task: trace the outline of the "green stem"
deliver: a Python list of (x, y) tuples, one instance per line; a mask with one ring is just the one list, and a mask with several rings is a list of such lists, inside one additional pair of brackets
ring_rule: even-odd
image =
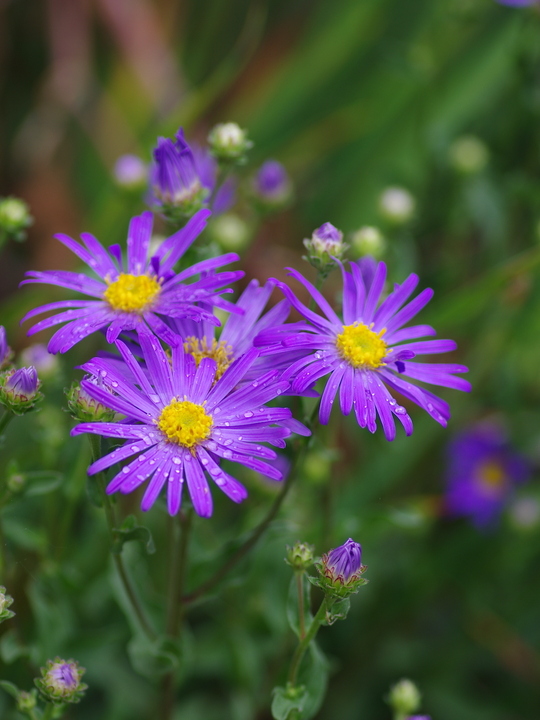
[(42, 718), (42, 720), (52, 720), (56, 707), (53, 703), (47, 703)]
[[(146, 616), (145, 612), (128, 575), (123, 559), (120, 553), (112, 553), (114, 564), (127, 598), (144, 633), (151, 641), (155, 640), (157, 636)], [(105, 489), (106, 481), (103, 472), (96, 473), (96, 478), (100, 485), (109, 533), (112, 541), (115, 538), (113, 532), (116, 526), (116, 521), (114, 509), (110, 498)], [(91, 434), (89, 435), (94, 462), (101, 456), (100, 449), (101, 441), (100, 436)]]
[[(216, 586), (249, 552), (253, 548), (277, 515), (296, 478), (297, 470), (302, 464), (309, 445), (310, 437), (302, 437), (302, 447), (295, 455), (295, 459), (288, 476), (275, 500), (266, 516), (245, 541), (214, 574), (193, 591), (182, 598), (185, 604), (191, 604)], [(312, 430), (314, 425), (319, 403), (317, 403), (307, 424)]]
[(0, 437), (1, 437), (5, 429), (9, 423), (13, 418), (15, 416), (14, 413), (6, 409), (1, 419), (0, 420)]
[(303, 578), (304, 574), (303, 570), (295, 573), (297, 586), (298, 600), (299, 626), (299, 634), (300, 640), (303, 640), (305, 636), (305, 622), (304, 599), (304, 583)]
[(328, 607), (327, 596), (323, 600), (304, 637), (299, 643), (293, 656), (289, 670), (288, 681), (292, 686), (296, 686), (297, 676), (301, 661), (309, 645), (316, 635), (321, 625), (325, 618)]
[[(316, 290), (320, 291), (329, 273), (324, 273), (318, 272), (316, 277), (315, 284)], [(318, 306), (314, 299), (311, 295), (309, 303), (309, 310), (315, 311)]]

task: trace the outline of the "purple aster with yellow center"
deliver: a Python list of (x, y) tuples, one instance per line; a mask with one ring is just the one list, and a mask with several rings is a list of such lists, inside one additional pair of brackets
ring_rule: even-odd
[(153, 218), (152, 213), (146, 212), (132, 219), (129, 226), (126, 257), (119, 245), (111, 245), (107, 251), (93, 235), (84, 232), (81, 236), (84, 247), (63, 233), (55, 237), (76, 254), (97, 275), (97, 279), (82, 273), (63, 271), (27, 272), (27, 279), (20, 284), (41, 283), (56, 285), (91, 296), (92, 300), (64, 300), (43, 305), (31, 310), (22, 321), (49, 311), (63, 311), (37, 323), (28, 332), (28, 336), (63, 323), (62, 328), (54, 333), (48, 345), (50, 353), (65, 352), (82, 339), (94, 332), (105, 328), (108, 343), (114, 342), (122, 332), (146, 327), (159, 334), (171, 335), (162, 318), (188, 317), (197, 321), (206, 320), (209, 324), (220, 325), (219, 320), (199, 303), (230, 309), (231, 305), (219, 295), (232, 291), (224, 286), (244, 276), (242, 271), (215, 271), (221, 266), (240, 259), (237, 254), (231, 253), (197, 263), (176, 274), (172, 269), (204, 228), (210, 212), (202, 209), (180, 230), (167, 239), (149, 256)]
[(386, 279), (386, 265), (380, 261), (371, 280), (366, 283), (359, 263), (350, 263), (350, 273), (342, 265), (343, 283), (343, 318), (339, 317), (321, 293), (297, 271), (290, 269), (290, 274), (306, 288), (321, 311), (322, 315), (307, 308), (285, 283), (277, 283), (290, 303), (307, 321), (274, 328), (260, 334), (254, 341), (257, 346), (270, 345), (269, 353), (273, 353), (278, 342), (286, 349), (303, 350), (303, 357), (291, 365), (283, 377), (292, 381), (291, 389), (295, 394), (307, 391), (321, 378), (329, 376), (321, 398), (319, 416), (321, 424), (327, 424), (338, 392), (342, 411), (346, 416), (354, 409), (359, 426), (376, 432), (378, 415), (387, 440), (394, 440), (396, 433), (394, 417), (400, 421), (409, 436), (413, 430), (413, 423), (406, 409), (395, 400), (390, 391), (395, 391), (420, 406), (441, 425), (446, 426), (450, 413), (448, 404), (430, 391), (414, 384), (411, 380), (468, 391), (471, 384), (454, 374), (466, 372), (467, 368), (458, 364), (410, 362), (418, 355), (444, 353), (456, 348), (453, 340), (429, 340), (419, 339), (437, 334), (432, 327), (425, 325), (404, 326), (431, 300), (434, 291), (425, 288), (416, 298), (408, 302), (419, 281), (418, 275), (412, 274), (381, 302)]
[(514, 492), (516, 486), (525, 482), (529, 479), (531, 469), (527, 460), (512, 448), (502, 427), (493, 423), (485, 422), (459, 435), (449, 444), (445, 504), (449, 514), (469, 517), (477, 528), (487, 528), (495, 523)]
[(276, 459), (276, 452), (262, 443), (282, 448), (291, 432), (309, 436), (310, 431), (293, 418), (290, 409), (266, 407), (266, 403), (276, 398), (288, 388), (288, 382), (279, 380), (279, 370), (269, 371), (243, 387), (237, 388), (259, 355), (257, 349), (251, 349), (231, 364), (216, 382), (217, 364), (212, 358), (203, 358), (198, 365), (192, 355), (185, 352), (181, 341), (172, 347), (170, 358), (155, 336), (143, 332), (139, 335), (140, 349), (146, 367), (143, 371), (127, 346), (119, 340), (116, 344), (133, 379), (117, 369), (117, 363), (97, 357), (82, 367), (97, 379), (101, 385), (83, 380), (81, 385), (86, 392), (107, 407), (125, 416), (125, 420), (117, 423), (84, 423), (74, 428), (71, 434), (90, 433), (126, 440), (126, 444), (90, 465), (89, 474), (95, 474), (133, 455), (138, 455), (114, 477), (107, 487), (107, 493), (130, 493), (149, 480), (140, 505), (143, 510), (149, 510), (163, 489), (166, 488), (168, 512), (174, 516), (180, 509), (183, 487), (186, 482), (195, 511), (201, 516), (210, 517), (213, 507), (207, 476), (233, 501), (240, 502), (248, 495), (244, 485), (219, 466), (222, 459), (238, 463), (278, 481), (282, 479), (282, 473), (268, 462)]

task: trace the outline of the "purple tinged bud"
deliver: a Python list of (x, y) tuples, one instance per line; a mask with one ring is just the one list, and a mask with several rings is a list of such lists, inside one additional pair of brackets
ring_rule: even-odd
[(35, 679), (35, 683), (38, 688), (46, 700), (53, 703), (78, 703), (88, 686), (80, 682), (85, 670), (77, 662), (71, 659), (67, 661), (57, 657), (54, 661), (48, 660), (44, 668), (41, 668), (42, 677)]
[[(115, 415), (114, 411), (107, 407), (97, 400), (93, 398), (81, 384), (75, 381), (70, 388), (65, 390), (67, 398), (68, 409), (74, 419), (83, 422), (105, 422), (112, 421)], [(88, 376), (83, 379), (92, 385), (98, 385), (103, 389), (107, 389), (94, 378)]]
[(116, 162), (114, 168), (114, 176), (119, 186), (129, 189), (140, 188), (145, 186), (148, 178), (148, 168), (141, 158), (133, 154), (127, 154), (119, 157)]
[(292, 184), (284, 166), (280, 162), (273, 160), (267, 160), (259, 169), (253, 181), (253, 191), (257, 198), (269, 207), (275, 207), (283, 205), (289, 200), (292, 194)]
[(37, 393), (39, 381), (37, 372), (35, 367), (31, 366), (29, 367), (24, 367), (16, 371), (7, 378), (5, 385), (6, 390), (8, 391), (13, 399), (19, 399), (25, 401), (32, 399)]
[(327, 575), (336, 581), (339, 577), (346, 583), (359, 572), (361, 567), (362, 553), (361, 545), (349, 538), (346, 543), (332, 550), (323, 557), (323, 561)]
[(329, 255), (340, 256), (343, 243), (343, 233), (330, 223), (328, 221), (314, 231), (311, 241), (315, 249), (321, 252), (327, 252)]

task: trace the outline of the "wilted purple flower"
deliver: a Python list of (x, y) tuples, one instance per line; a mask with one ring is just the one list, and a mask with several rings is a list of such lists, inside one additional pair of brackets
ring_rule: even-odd
[(0, 326), (0, 370), (8, 365), (10, 361), (12, 356), (12, 352), (7, 342), (7, 336), (5, 328), (2, 326)]
[(460, 434), (449, 444), (447, 477), (446, 506), (451, 514), (468, 516), (477, 527), (484, 528), (495, 522), (512, 494), (515, 486), (528, 480), (531, 468), (525, 458), (514, 451), (510, 445), (503, 429), (495, 424), (486, 422)]
[(425, 288), (415, 299), (407, 302), (419, 282), (418, 275), (412, 274), (379, 305), (386, 280), (386, 264), (379, 262), (370, 286), (365, 285), (360, 263), (350, 263), (351, 274), (343, 269), (343, 319), (339, 317), (319, 291), (297, 271), (290, 269), (290, 274), (306, 287), (324, 315), (315, 313), (298, 300), (290, 288), (283, 283), (277, 283), (291, 304), (308, 321), (272, 328), (263, 332), (254, 341), (257, 346), (270, 345), (273, 353), (278, 343), (285, 349), (303, 351), (303, 357), (291, 365), (283, 376), (292, 379), (292, 393), (301, 393), (311, 388), (322, 377), (330, 375), (321, 399), (319, 418), (322, 424), (328, 423), (332, 407), (339, 389), (341, 410), (346, 416), (354, 409), (359, 425), (375, 433), (377, 426), (376, 419), (378, 414), (387, 440), (393, 440), (396, 434), (394, 416), (401, 422), (408, 436), (413, 432), (413, 425), (406, 409), (398, 404), (387, 388), (394, 390), (420, 406), (441, 425), (446, 426), (450, 413), (448, 404), (429, 391), (408, 382), (408, 378), (436, 385), (469, 391), (470, 383), (453, 375), (467, 371), (466, 367), (455, 364), (410, 362), (416, 355), (442, 353), (455, 349), (456, 345), (452, 340), (416, 340), (437, 333), (428, 325), (405, 326), (431, 299), (434, 291)]
[(46, 700), (53, 703), (75, 703), (79, 702), (87, 686), (80, 681), (86, 669), (79, 666), (78, 662), (71, 659), (67, 661), (58, 657), (53, 660), (48, 660), (44, 668), (41, 668), (42, 677), (35, 679), (35, 683), (38, 688)]
[(126, 188), (132, 188), (143, 187), (147, 183), (148, 175), (148, 167), (140, 157), (132, 154), (127, 154), (119, 157), (116, 162), (114, 168), (114, 177), (119, 185)]
[(323, 556), (323, 563), (327, 575), (333, 579), (341, 578), (343, 582), (347, 583), (350, 579), (358, 573), (361, 567), (362, 553), (361, 545), (349, 538), (343, 545), (328, 552), (330, 553)]
[(140, 350), (146, 368), (144, 372), (124, 343), (118, 341), (117, 346), (132, 376), (131, 380), (117, 368), (117, 363), (97, 357), (83, 366), (84, 370), (101, 379), (103, 388), (83, 380), (81, 385), (92, 397), (126, 417), (121, 423), (83, 423), (72, 430), (72, 436), (86, 432), (124, 440), (125, 444), (92, 464), (88, 473), (95, 474), (131, 456), (138, 455), (115, 476), (107, 487), (107, 493), (130, 493), (149, 480), (141, 505), (146, 512), (166, 487), (168, 511), (173, 516), (179, 511), (183, 487), (186, 482), (196, 513), (206, 518), (212, 514), (212, 499), (205, 473), (235, 502), (241, 502), (247, 495), (246, 488), (219, 466), (222, 458), (241, 464), (276, 480), (282, 480), (282, 473), (268, 462), (276, 459), (276, 453), (261, 444), (266, 443), (281, 448), (292, 431), (309, 436), (309, 430), (293, 419), (290, 409), (266, 407), (266, 403), (283, 393), (289, 384), (279, 379), (280, 372), (273, 369), (243, 387), (237, 388), (257, 358), (259, 352), (252, 348), (234, 362), (216, 382), (217, 363), (207, 356), (197, 365), (194, 356), (185, 352), (181, 342), (172, 347), (170, 360), (155, 336), (143, 332), (139, 334)]
[(275, 160), (267, 160), (260, 168), (256, 174), (253, 183), (253, 191), (257, 197), (270, 207), (284, 204), (290, 197), (292, 193), (292, 187), (290, 179), (284, 166), (279, 162)]
[[(41, 306), (27, 313), (23, 321), (47, 311), (70, 308), (62, 312), (39, 322), (28, 331), (29, 335), (62, 323), (68, 323), (53, 335), (48, 345), (50, 353), (65, 352), (85, 337), (107, 326), (107, 342), (114, 342), (121, 332), (146, 327), (159, 334), (171, 334), (161, 317), (187, 317), (219, 325), (219, 320), (199, 304), (202, 302), (229, 310), (231, 304), (218, 296), (229, 291), (223, 286), (242, 277), (244, 272), (216, 272), (217, 268), (239, 259), (237, 254), (231, 253), (199, 262), (176, 275), (172, 269), (205, 227), (210, 211), (202, 209), (181, 229), (167, 239), (148, 257), (153, 220), (152, 213), (147, 211), (131, 220), (128, 232), (126, 259), (119, 245), (111, 245), (107, 251), (92, 234), (86, 233), (81, 235), (85, 248), (64, 234), (55, 236), (90, 267), (101, 278), (97, 280), (84, 274), (64, 271), (29, 272), (23, 283), (45, 283), (59, 286), (92, 296), (92, 300), (65, 300)], [(201, 278), (190, 283), (185, 282), (197, 275)]]

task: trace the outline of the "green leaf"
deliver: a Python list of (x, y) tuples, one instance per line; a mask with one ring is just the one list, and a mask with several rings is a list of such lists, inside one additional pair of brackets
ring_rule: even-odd
[[(22, 644), (18, 638), (16, 631), (14, 629), (10, 629), (1, 636), (0, 643), (0, 657), (7, 665), (22, 657), (28, 657), (31, 652), (29, 647)], [(8, 689), (3, 686), (6, 690)]]
[(305, 699), (300, 716), (301, 720), (308, 720), (314, 717), (320, 708), (325, 697), (328, 681), (329, 664), (325, 656), (314, 641), (310, 644), (308, 656), (303, 661), (299, 675), (300, 680), (303, 684), (305, 688)]
[(9, 694), (16, 699), (18, 698), (20, 692), (18, 688), (11, 682), (5, 681), (0, 680), (0, 687), (2, 688)]
[(327, 624), (331, 625), (338, 620), (346, 619), (348, 613), (350, 609), (350, 598), (345, 598), (335, 602), (327, 613), (326, 620)]
[(29, 496), (37, 496), (49, 493), (57, 489), (62, 484), (63, 476), (61, 473), (53, 472), (31, 472), (26, 474), (28, 485), (25, 494)]
[(301, 714), (307, 699), (307, 695), (306, 690), (303, 686), (297, 687), (288, 686), (287, 688), (281, 687), (274, 688), (271, 709), (274, 720), (287, 720), (290, 714), (294, 711)]
[(183, 647), (180, 641), (176, 641), (165, 635), (160, 636), (152, 642), (142, 634), (136, 634), (128, 644), (128, 654), (135, 670), (146, 677), (159, 676), (178, 669), (184, 656)]
[(138, 525), (135, 515), (130, 515), (125, 519), (120, 527), (113, 529), (114, 542), (111, 549), (113, 553), (121, 554), (124, 543), (131, 541), (140, 541), (145, 548), (147, 553), (151, 554), (155, 553), (155, 547), (150, 530), (144, 526)]
[[(288, 622), (291, 628), (298, 638), (300, 636), (299, 625), (299, 606), (297, 576), (295, 572), (292, 578), (289, 588), (286, 610)], [(303, 602), (305, 623), (306, 628), (309, 625), (313, 618), (311, 611), (311, 585), (306, 574), (302, 573)]]

